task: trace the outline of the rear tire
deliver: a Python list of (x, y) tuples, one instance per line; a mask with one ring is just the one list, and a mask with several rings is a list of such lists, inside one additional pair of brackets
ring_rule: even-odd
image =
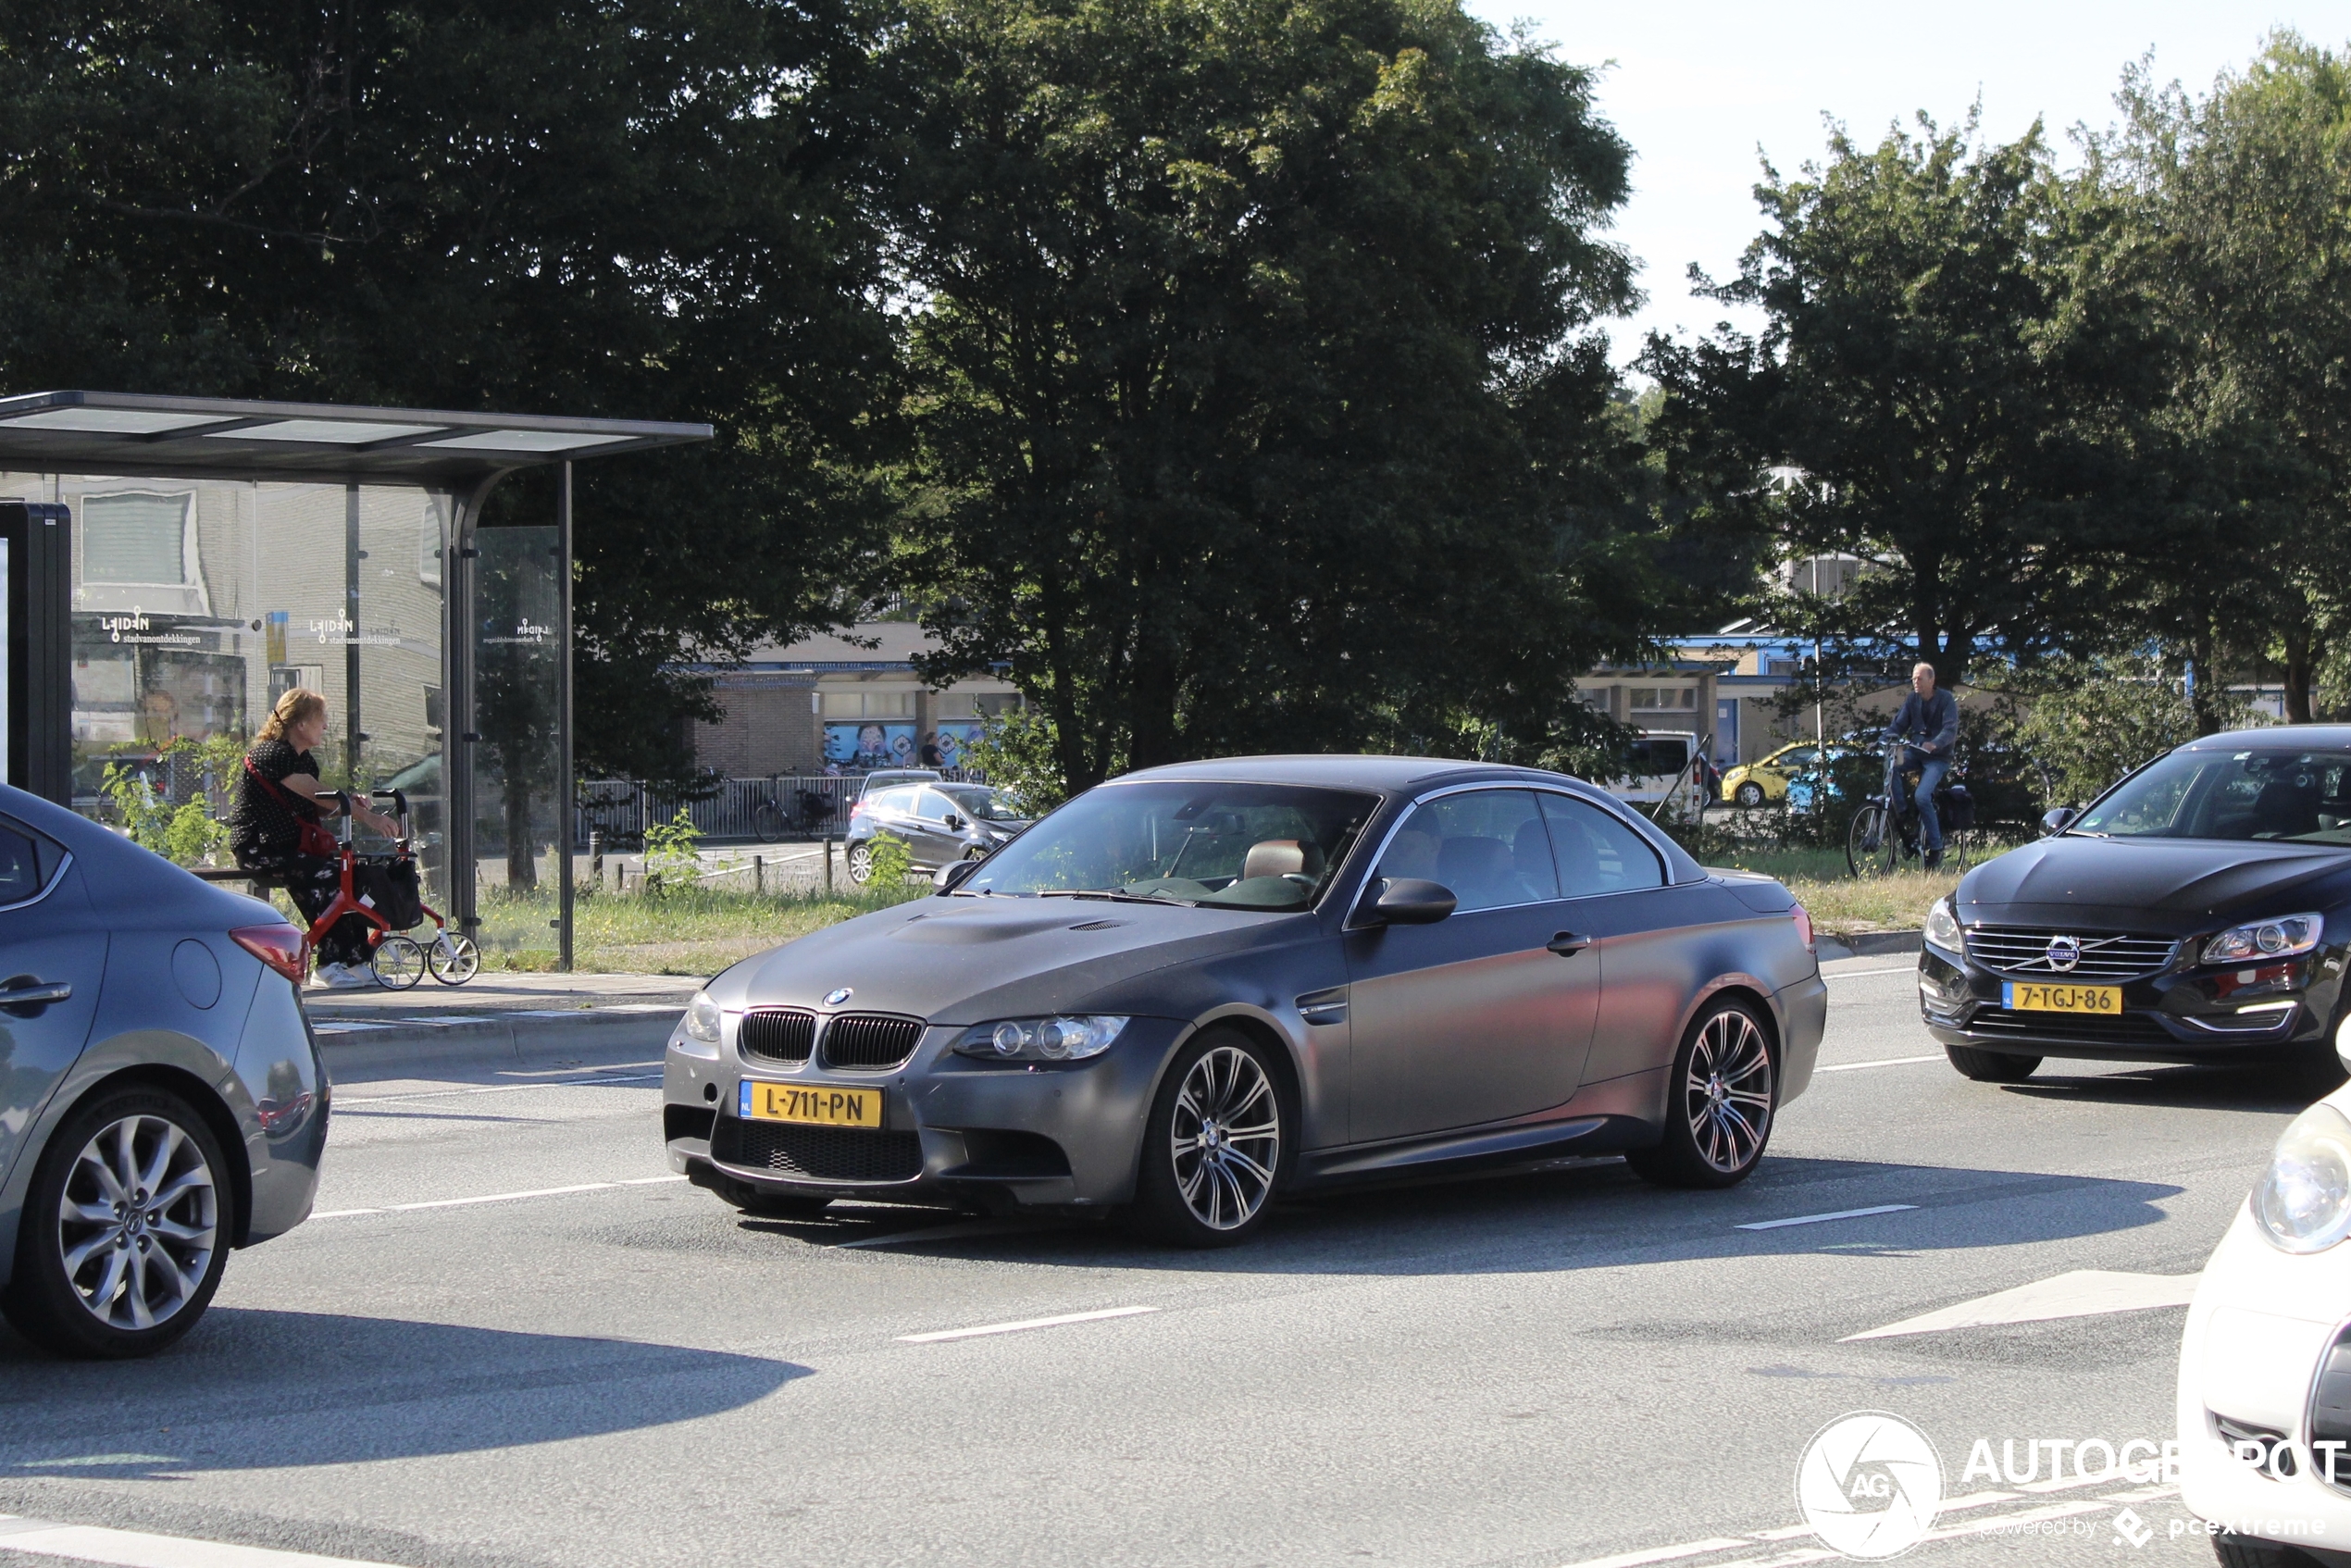
[(862, 841), (849, 846), (844, 855), (844, 865), (848, 878), (852, 885), (863, 887), (869, 883), (873, 875), (873, 851), (870, 843)]
[(1776, 1108), (1777, 1064), (1764, 1021), (1747, 1002), (1729, 999), (1710, 1004), (1687, 1029), (1669, 1076), (1669, 1096), (1663, 1140), (1655, 1148), (1627, 1151), (1626, 1162), (1640, 1176), (1658, 1185), (1688, 1188), (1725, 1188), (1747, 1179), (1760, 1163), (1769, 1139)]
[(67, 1118), (43, 1151), (21, 1212), (12, 1280), (0, 1296), (0, 1311), (23, 1337), (56, 1355), (84, 1359), (124, 1359), (155, 1354), (193, 1329), (218, 1289), (232, 1240), (233, 1207), (227, 1164), (207, 1124), (185, 1100), (164, 1089), (135, 1089), (103, 1097)]
[(1199, 1033), (1172, 1061), (1145, 1122), (1136, 1201), (1129, 1217), (1136, 1230), (1163, 1243), (1202, 1249), (1235, 1245), (1255, 1233), (1287, 1177), (1293, 1154), (1295, 1120), (1278, 1070), (1265, 1049), (1238, 1029), (1212, 1027)]
[(2018, 1083), (2030, 1078), (2045, 1058), (2039, 1056), (2019, 1055), (1957, 1045), (1946, 1045), (1947, 1055), (1952, 1064), (1961, 1075), (1973, 1081), (1995, 1083)]
[(447, 986), (462, 985), (478, 974), (481, 965), (481, 956), (478, 946), (471, 938), (445, 934), (427, 948), (427, 962), (429, 971), (437, 981)]
[(1740, 783), (1734, 791), (1734, 803), (1742, 808), (1754, 809), (1762, 806), (1766, 800), (1766, 792), (1760, 785), (1750, 780)]

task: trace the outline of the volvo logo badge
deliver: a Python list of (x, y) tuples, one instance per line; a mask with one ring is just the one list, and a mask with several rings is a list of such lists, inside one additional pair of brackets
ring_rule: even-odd
[[(850, 1000), (852, 994), (852, 988), (842, 987), (828, 992), (823, 999), (823, 1004), (828, 1007), (837, 1007)], [(2070, 960), (2066, 967), (2071, 967)]]
[(2046, 956), (2051, 970), (2062, 973), (2072, 971), (2079, 963), (2082, 953), (2082, 944), (2077, 937), (2060, 934), (2051, 938), (2046, 946)]

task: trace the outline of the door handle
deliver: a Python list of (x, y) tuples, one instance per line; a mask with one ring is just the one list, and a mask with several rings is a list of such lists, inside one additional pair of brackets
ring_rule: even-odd
[(1561, 956), (1571, 956), (1581, 951), (1590, 943), (1591, 939), (1567, 932), (1561, 932), (1555, 935), (1547, 945), (1548, 951)]
[(19, 1016), (31, 1016), (45, 1005), (68, 1001), (73, 993), (70, 984), (66, 982), (45, 983), (31, 976), (18, 976), (0, 987), (0, 1009)]

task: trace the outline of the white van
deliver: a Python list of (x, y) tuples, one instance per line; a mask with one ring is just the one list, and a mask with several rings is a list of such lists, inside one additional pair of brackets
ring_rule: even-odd
[(1696, 822), (1709, 802), (1706, 786), (1690, 765), (1700, 738), (1683, 731), (1643, 731), (1631, 748), (1628, 760), (1629, 777), (1600, 782), (1604, 790), (1648, 814), (1671, 821)]

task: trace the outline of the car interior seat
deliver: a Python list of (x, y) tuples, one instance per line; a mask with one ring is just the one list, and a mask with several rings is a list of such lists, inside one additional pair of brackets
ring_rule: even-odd
[(1434, 835), (1416, 828), (1406, 828), (1397, 834), (1388, 846), (1376, 873), (1382, 878), (1436, 879), (1437, 876), (1438, 840)]
[(2319, 831), (2320, 791), (2315, 781), (2275, 778), (2264, 784), (2255, 801), (2251, 831), (2255, 837), (2292, 837)]
[(1312, 842), (1294, 840), (1266, 840), (1253, 843), (1245, 855), (1240, 874), (1241, 881), (1256, 877), (1302, 875), (1312, 877), (1319, 877), (1323, 861), (1319, 847)]
[(1553, 858), (1550, 838), (1540, 819), (1530, 818), (1518, 827), (1512, 844), (1513, 869), (1522, 889), (1522, 897), (1531, 900), (1548, 900), (1557, 896), (1557, 871)]
[(1517, 890), (1511, 847), (1499, 839), (1464, 836), (1446, 838), (1438, 849), (1436, 879), (1452, 890), (1462, 909), (1484, 908), (1522, 902), (1525, 896)]

